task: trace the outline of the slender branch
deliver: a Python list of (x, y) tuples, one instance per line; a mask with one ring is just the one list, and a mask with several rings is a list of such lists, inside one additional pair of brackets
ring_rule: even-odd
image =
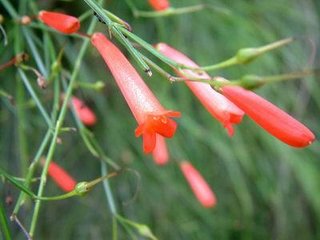
[(5, 237), (6, 240), (11, 240), (12, 238), (9, 226), (6, 215), (5, 210), (0, 200), (0, 224), (1, 228), (0, 232), (2, 232), (4, 237)]
[[(87, 49), (89, 45), (89, 39), (85, 39), (82, 45), (74, 67), (74, 69), (65, 96), (60, 113), (57, 120), (54, 133), (46, 159), (46, 161), (41, 175), (41, 179), (39, 187), (37, 197), (41, 197), (43, 193), (46, 181), (46, 177), (50, 162), (54, 154), (56, 143), (58, 137), (59, 131), (61, 127), (67, 110), (67, 106), (73, 90), (75, 82), (79, 72), (82, 60)], [(40, 208), (41, 204), (41, 201), (36, 201), (34, 211), (31, 222), (30, 231), (30, 235), (33, 237), (36, 226), (38, 218)], [(96, 25), (96, 19), (92, 20), (88, 29), (88, 34), (92, 34)]]
[[(113, 216), (117, 214), (115, 203), (113, 197), (113, 196), (108, 179), (106, 179), (103, 181), (103, 185), (106, 195), (108, 204), (111, 212)], [(104, 176), (108, 175), (107, 168), (107, 167), (106, 163), (102, 162), (101, 163), (101, 175)]]
[(49, 116), (43, 106), (33, 89), (28, 80), (27, 77), (22, 69), (19, 68), (18, 71), (21, 78), (29, 92), (31, 96), (36, 103), (36, 104), (45, 120), (48, 126), (51, 127), (52, 125), (52, 123)]

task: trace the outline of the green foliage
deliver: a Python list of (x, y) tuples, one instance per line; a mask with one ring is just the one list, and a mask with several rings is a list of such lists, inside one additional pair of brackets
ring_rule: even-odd
[[(155, 72), (151, 78), (141, 71), (143, 78), (167, 108), (181, 111), (183, 117), (177, 120), (179, 127), (174, 139), (168, 140), (172, 162), (162, 167), (155, 165), (150, 157), (143, 154), (141, 140), (134, 137), (136, 123), (132, 115), (104, 63), (93, 48), (89, 47), (81, 63), (76, 83), (93, 83), (104, 80), (105, 87), (102, 91), (83, 87), (76, 87), (73, 94), (84, 99), (97, 114), (98, 122), (91, 130), (101, 149), (81, 130), (81, 123), (74, 120), (71, 109), (67, 109), (63, 127), (74, 127), (79, 130), (60, 133), (61, 144), (56, 146), (53, 158), (79, 181), (87, 181), (101, 176), (100, 163), (83, 140), (83, 133), (102, 159), (102, 151), (117, 164), (135, 170), (123, 172), (109, 181), (118, 213), (139, 229), (129, 229), (160, 239), (320, 239), (320, 180), (319, 141), (302, 150), (289, 147), (270, 136), (246, 118), (235, 130), (235, 137), (229, 138), (222, 127), (200, 104), (183, 83), (172, 83)], [(134, 33), (151, 44), (165, 42), (182, 51), (200, 65), (207, 65), (229, 59), (241, 48), (254, 48), (288, 37), (295, 37), (296, 41), (287, 46), (265, 54), (249, 64), (212, 72), (212, 77), (217, 75), (232, 79), (238, 79), (249, 74), (268, 76), (316, 67), (319, 62), (319, 28), (320, 6), (317, 0), (224, 1), (218, 0), (206, 2), (229, 10), (228, 14), (206, 9), (195, 13), (157, 18), (135, 18), (126, 2), (109, 0), (104, 3), (105, 8), (130, 24)], [(9, 61), (18, 53), (25, 52), (31, 57), (26, 63), (37, 68), (48, 79), (53, 74), (52, 80), (46, 90), (39, 89), (34, 75), (30, 72), (20, 73), (15, 66), (0, 71), (0, 141), (1, 167), (16, 176), (25, 178), (30, 164), (37, 154), (48, 128), (52, 130), (60, 109), (58, 91), (65, 91), (61, 80), (70, 79), (83, 39), (61, 35), (55, 32), (40, 29), (34, 24), (22, 27), (17, 22), (17, 17), (3, 10), (4, 21), (2, 25), (7, 33), (8, 45), (4, 47), (2, 38), (0, 44), (0, 65)], [(114, 232), (114, 221), (101, 185), (83, 197), (45, 203), (41, 205), (34, 239), (111, 239)], [(297, 82), (290, 81), (266, 85), (257, 92), (301, 120), (319, 136), (320, 87), (316, 77), (309, 77)], [(214, 209), (204, 209), (195, 199), (178, 168), (177, 161), (187, 159), (202, 173), (217, 194), (218, 204)], [(71, 15), (78, 16), (91, 9), (81, 1), (52, 1), (11, 1), (19, 15), (35, 15), (39, 9), (62, 10)], [(7, 221), (19, 196), (19, 189), (1, 179), (1, 226), (10, 226), (3, 234), (12, 234), (14, 239), (26, 239), (13, 222)], [(35, 202), (26, 198), (18, 216), (28, 230)], [(189, 6), (204, 2), (199, 0), (171, 0), (173, 7)], [(57, 187), (48, 179), (44, 196), (51, 196), (59, 194)], [(60, 49), (63, 55), (57, 71), (64, 69), (64, 74), (54, 75), (50, 70), (56, 65)], [(147, 1), (134, 1), (138, 9), (148, 11)], [(119, 225), (118, 239), (129, 239), (129, 235)], [(81, 30), (85, 32), (93, 15), (82, 22)], [(108, 32), (104, 24), (98, 23), (96, 31)], [(43, 168), (36, 166), (34, 178), (40, 176)], [(3, 199), (13, 197), (14, 205), (8, 205)], [(38, 190), (38, 183), (32, 183), (31, 188), (35, 194)], [(45, 156), (49, 147), (48, 143), (43, 150)], [(158, 61), (159, 65), (169, 71), (168, 67)]]

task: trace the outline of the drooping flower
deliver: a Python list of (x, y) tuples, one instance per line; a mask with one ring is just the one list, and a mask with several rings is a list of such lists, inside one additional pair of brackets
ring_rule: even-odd
[(77, 183), (66, 171), (57, 164), (55, 162), (51, 161), (48, 170), (48, 174), (53, 180), (63, 191), (68, 192), (73, 191)]
[[(241, 122), (244, 112), (235, 105), (225, 97), (221, 94), (214, 90), (209, 84), (201, 82), (191, 81), (185, 81), (186, 84), (207, 110), (211, 115), (221, 122), (226, 129), (229, 135), (232, 136), (234, 132), (233, 124), (237, 124)], [(196, 64), (185, 55), (175, 49), (164, 43), (158, 43), (155, 47), (158, 51), (166, 56), (171, 59), (179, 63), (192, 67), (198, 67), (198, 65)], [(187, 79), (191, 77), (193, 78), (210, 79), (210, 77), (206, 72), (201, 72), (201, 74), (191, 70), (184, 69), (183, 71), (177, 71), (178, 75)]]
[(74, 33), (78, 31), (80, 27), (80, 22), (78, 18), (68, 15), (56, 12), (53, 12), (45, 11), (44, 10), (39, 12), (38, 17), (43, 23), (54, 29), (58, 31), (66, 34), (70, 34)]
[(71, 100), (76, 113), (78, 117), (84, 125), (89, 126), (93, 126), (96, 122), (97, 121), (96, 116), (92, 110), (88, 107), (87, 107), (83, 101), (78, 98), (73, 96)]
[(155, 96), (142, 79), (134, 68), (118, 48), (114, 45), (101, 33), (94, 33), (91, 38), (92, 43), (101, 55), (108, 66), (128, 105), (138, 123), (138, 127), (136, 128), (135, 135), (138, 137), (142, 135), (143, 139), (143, 148), (145, 153), (151, 153), (154, 149), (156, 145), (156, 134), (162, 135), (163, 137), (170, 138), (174, 135), (178, 124), (170, 118), (173, 117), (179, 117), (180, 113), (179, 112), (167, 110), (163, 107)]
[(166, 142), (165, 141), (164, 137), (160, 136), (162, 135), (157, 134), (156, 137), (156, 145), (153, 151), (152, 152), (154, 162), (159, 165), (164, 165), (168, 162), (169, 158), (169, 154)]
[(180, 168), (182, 172), (190, 186), (193, 192), (198, 200), (203, 206), (208, 208), (213, 207), (216, 205), (217, 201), (215, 195), (208, 184), (202, 176), (194, 167), (191, 163), (186, 161), (182, 161), (180, 164)]
[(148, 0), (149, 3), (152, 8), (156, 11), (162, 11), (168, 9), (170, 7), (170, 3), (169, 0)]
[(276, 106), (251, 91), (244, 89), (240, 87), (232, 86), (226, 86), (221, 88), (221, 92), (230, 100), (240, 108), (252, 119), (259, 125), (272, 135), (287, 144), (294, 147), (305, 147), (311, 144), (315, 140), (315, 136), (308, 128), (298, 121)]

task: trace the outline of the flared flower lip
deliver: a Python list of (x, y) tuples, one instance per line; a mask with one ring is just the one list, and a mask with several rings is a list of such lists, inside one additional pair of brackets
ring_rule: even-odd
[(157, 141), (155, 136), (158, 134), (166, 138), (172, 138), (176, 131), (177, 127), (177, 123), (170, 118), (173, 117), (180, 117), (180, 112), (172, 111), (163, 111), (156, 114), (152, 113), (146, 114), (146, 118), (139, 124), (135, 131), (135, 136), (137, 137), (142, 136), (143, 138), (144, 152), (148, 154), (152, 152), (156, 146)]

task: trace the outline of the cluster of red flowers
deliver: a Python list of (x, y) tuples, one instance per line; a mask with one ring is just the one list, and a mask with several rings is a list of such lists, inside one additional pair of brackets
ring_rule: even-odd
[[(244, 113), (272, 135), (287, 144), (294, 147), (306, 147), (315, 140), (315, 136), (309, 129), (279, 108), (251, 91), (236, 86), (223, 86), (216, 90), (206, 83), (191, 81), (187, 78), (196, 78), (207, 79), (211, 77), (206, 73), (186, 69), (177, 70), (177, 74), (186, 79), (185, 83), (213, 117), (222, 123), (231, 137), (234, 133), (233, 125), (241, 123)], [(168, 161), (169, 155), (165, 140), (165, 138), (173, 138), (178, 124), (171, 118), (180, 117), (180, 113), (163, 107), (156, 97), (139, 75), (135, 69), (117, 47), (101, 33), (94, 33), (91, 37), (91, 42), (103, 58), (112, 74), (138, 125), (135, 131), (136, 137), (142, 136), (143, 142), (143, 149), (145, 153), (152, 153), (156, 163), (162, 165)], [(179, 166), (195, 195), (203, 206), (210, 207), (215, 205), (216, 199), (212, 191), (200, 174), (189, 162), (183, 161)], [(41, 11), (38, 16), (44, 23), (58, 31), (69, 34), (77, 32), (80, 27), (78, 19), (64, 14)], [(160, 53), (177, 62), (192, 67), (198, 66), (185, 55), (164, 43), (160, 43), (154, 46)], [(93, 125), (97, 122), (94, 113), (78, 99), (73, 96), (72, 103), (79, 118), (85, 125)], [(165, 1), (150, 1), (149, 2), (157, 12), (169, 8), (169, 3)]]

